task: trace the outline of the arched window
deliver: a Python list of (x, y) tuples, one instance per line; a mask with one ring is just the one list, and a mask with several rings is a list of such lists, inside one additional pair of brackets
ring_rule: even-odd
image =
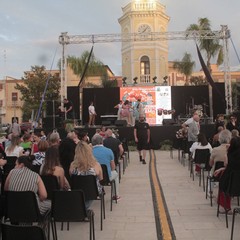
[(150, 78), (150, 61), (148, 56), (142, 56), (140, 62), (140, 70), (141, 82), (149, 82)]
[(140, 67), (141, 75), (151, 74), (150, 73), (150, 63), (149, 58), (148, 56), (144, 56), (142, 57), (141, 58)]

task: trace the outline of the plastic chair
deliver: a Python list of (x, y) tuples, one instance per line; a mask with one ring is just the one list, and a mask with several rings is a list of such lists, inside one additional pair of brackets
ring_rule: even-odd
[(232, 223), (231, 236), (231, 240), (233, 239), (233, 235), (235, 222), (235, 216), (236, 214), (240, 214), (240, 208), (234, 208), (233, 213)]
[[(213, 195), (212, 184), (210, 183), (214, 183), (219, 182), (219, 177), (212, 176), (208, 175), (206, 181), (206, 200), (208, 196), (208, 185), (209, 187), (209, 191), (210, 197), (209, 195), (210, 201), (211, 207), (212, 205), (212, 200), (213, 198), (212, 193)], [(214, 169), (215, 171), (223, 167), (224, 167), (224, 162), (220, 161), (217, 161), (215, 164), (215, 169)]]
[(46, 240), (46, 237), (44, 231), (41, 227), (37, 226), (23, 226), (13, 225), (2, 223), (1, 222), (2, 234), (2, 240), (33, 240), (31, 239), (38, 240)]
[(53, 191), (52, 206), (52, 212), (51, 210), (52, 216), (52, 223), (54, 231), (54, 235), (56, 236), (56, 240), (57, 240), (56, 222), (82, 222), (87, 218), (89, 219), (90, 235), (90, 240), (95, 240), (94, 217), (94, 212), (91, 210), (86, 210), (85, 203), (85, 199), (84, 194), (82, 190), (77, 190), (67, 191), (55, 190), (57, 191)]
[[(115, 180), (112, 180), (112, 182), (109, 178), (107, 167), (105, 164), (101, 164), (103, 175), (103, 179), (101, 181), (101, 185), (104, 186), (110, 186), (111, 188), (111, 194), (110, 198), (111, 196), (110, 203), (111, 201), (110, 207), (110, 211), (112, 211), (112, 206), (113, 196), (114, 196), (118, 195), (116, 193), (116, 185)], [(117, 199), (115, 199), (116, 204), (117, 203)], [(114, 195), (113, 193), (114, 190)]]
[(194, 164), (199, 165), (200, 169), (199, 176), (199, 186), (201, 186), (201, 179), (203, 179), (203, 189), (205, 192), (205, 184), (204, 171), (210, 171), (209, 162), (210, 157), (210, 153), (209, 149), (196, 149), (194, 159), (191, 160), (191, 164), (190, 175), (191, 177), (191, 174), (194, 181), (194, 173), (193, 166)]
[(100, 200), (100, 206), (101, 210), (100, 215), (100, 220), (101, 220), (100, 225), (101, 231), (103, 228), (103, 217), (105, 220), (105, 199), (104, 195), (106, 195), (102, 192), (100, 195), (99, 193), (96, 181), (96, 177), (92, 175), (86, 175), (84, 176), (80, 175), (72, 175), (71, 178), (71, 188), (74, 190), (81, 190), (83, 191), (85, 196), (85, 200)]
[[(228, 196), (232, 198), (234, 197), (238, 197), (238, 205), (239, 205), (240, 187), (240, 172), (239, 170), (237, 171), (232, 171), (230, 174), (230, 176), (227, 189), (224, 193), (225, 205), (224, 209), (225, 209), (226, 226), (228, 229), (228, 213), (229, 209), (226, 208), (226, 197)], [(217, 217), (218, 217), (220, 212), (219, 210), (220, 204), (219, 206), (220, 194), (220, 189), (219, 187), (218, 196), (218, 202), (217, 213)]]
[(58, 178), (56, 176), (52, 175), (41, 175), (41, 179), (42, 179), (46, 189), (47, 193), (47, 199), (52, 200), (52, 195), (54, 190), (60, 190), (59, 181), (58, 183)]
[(32, 223), (30, 224), (36, 223), (41, 226), (42, 226), (44, 230), (48, 233), (48, 237), (49, 239), (50, 229), (49, 230), (50, 222), (50, 211), (46, 212), (46, 214), (42, 215), (40, 213), (35, 193), (31, 191), (7, 191), (6, 194), (6, 204), (5, 208), (6, 210), (5, 215), (5, 219), (4, 217), (5, 222), (8, 221), (15, 223)]

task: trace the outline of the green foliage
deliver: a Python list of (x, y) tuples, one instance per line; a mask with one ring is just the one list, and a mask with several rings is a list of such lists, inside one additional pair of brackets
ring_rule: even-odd
[[(217, 64), (220, 65), (223, 63), (223, 56), (222, 47), (219, 43), (219, 39), (204, 39), (200, 38), (197, 40), (199, 45), (200, 50), (201, 50), (205, 51), (207, 59), (207, 65), (210, 70), (210, 61), (213, 57), (217, 56)], [(200, 31), (205, 31), (203, 30), (211, 31), (211, 23), (209, 19), (207, 18), (199, 18), (198, 20), (198, 24), (191, 24), (187, 29), (187, 31), (191, 31), (195, 30)], [(212, 34), (213, 36), (213, 32), (208, 34)]]
[[(16, 89), (20, 91), (22, 95), (21, 100), (25, 102), (24, 103), (22, 108), (23, 114), (23, 120), (27, 120), (31, 117), (31, 113), (33, 109), (36, 114), (38, 111), (44, 90), (47, 80), (48, 79), (49, 79), (48, 86), (45, 96), (45, 100), (49, 101), (58, 100), (59, 100), (60, 79), (56, 76), (50, 75), (46, 71), (44, 66), (32, 66), (30, 72), (24, 72), (24, 77), (21, 79), (24, 80), (24, 85), (18, 84), (16, 84)], [(43, 109), (45, 108), (46, 102), (43, 105)]]
[(201, 76), (192, 76), (190, 79), (191, 86), (192, 85), (198, 86), (201, 85), (207, 85), (207, 83), (206, 79), (205, 79)]
[(171, 140), (167, 139), (161, 142), (160, 143), (160, 150), (171, 150), (172, 148), (173, 142)]
[(191, 75), (193, 71), (194, 65), (195, 67), (195, 62), (193, 61), (192, 60), (191, 54), (187, 53), (186, 51), (181, 61), (175, 61), (173, 65), (173, 68), (178, 70), (178, 71), (186, 76), (186, 85), (189, 85), (189, 78)]
[(114, 80), (110, 80), (104, 79), (103, 78), (102, 83), (103, 88), (108, 88), (117, 87), (118, 85), (118, 83), (116, 79)]
[[(84, 51), (80, 57), (70, 56), (68, 56), (67, 60), (68, 64), (75, 74), (81, 77), (83, 73), (89, 57), (90, 52), (86, 51), (85, 52)], [(89, 76), (104, 76), (106, 73), (106, 69), (104, 64), (93, 55), (95, 54), (92, 53), (87, 70), (85, 74), (85, 78), (87, 78)]]

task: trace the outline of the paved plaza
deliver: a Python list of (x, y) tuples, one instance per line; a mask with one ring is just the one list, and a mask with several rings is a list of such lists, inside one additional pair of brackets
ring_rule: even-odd
[[(217, 206), (215, 197), (211, 208), (209, 199), (205, 199), (205, 194), (202, 188), (198, 184), (198, 177), (195, 177), (195, 181), (190, 178), (187, 163), (184, 167), (178, 160), (177, 150), (173, 152), (173, 159), (168, 151), (155, 151), (157, 171), (167, 205), (174, 231), (177, 240), (225, 240), (230, 239), (232, 216), (229, 216), (229, 228), (225, 228), (225, 215), (220, 215), (219, 219), (216, 215)], [(103, 224), (103, 231), (100, 231), (100, 201), (95, 201), (92, 206), (95, 213), (95, 224), (96, 240), (158, 240), (157, 234), (151, 186), (149, 176), (149, 154), (147, 158), (147, 165), (143, 165), (139, 161), (137, 152), (130, 152), (130, 163), (121, 179), (120, 188), (121, 199), (117, 204), (113, 203), (113, 211), (110, 213), (110, 187), (106, 189), (106, 218)], [(66, 225), (64, 231), (60, 231), (60, 228), (58, 224), (58, 234), (59, 240), (73, 240), (78, 239), (85, 240), (89, 239), (89, 227), (87, 222), (85, 223), (70, 223), (70, 231), (66, 231)], [(240, 216), (237, 215), (235, 224), (234, 239), (239, 239), (240, 233)], [(214, 188), (214, 194), (217, 195), (217, 188)], [(172, 239), (163, 237), (162, 239)], [(233, 201), (234, 205), (237, 202)]]

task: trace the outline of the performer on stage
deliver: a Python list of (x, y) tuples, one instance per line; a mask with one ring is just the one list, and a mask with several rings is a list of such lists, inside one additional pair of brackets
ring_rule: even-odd
[(95, 116), (97, 115), (95, 109), (94, 104), (93, 106), (93, 101), (91, 101), (89, 107), (88, 106), (89, 118), (89, 123), (88, 123), (90, 127), (91, 125), (95, 127)]
[(115, 106), (113, 107), (116, 108), (118, 109), (117, 115), (118, 115), (117, 121), (118, 120), (122, 119), (121, 118), (120, 114), (121, 112), (123, 103), (121, 99), (118, 104)]
[(67, 120), (68, 119), (74, 119), (74, 112), (73, 103), (67, 99), (65, 97), (64, 102), (64, 106)]
[(145, 112), (143, 102), (142, 104), (141, 99), (138, 99), (136, 104), (135, 105), (135, 120), (138, 121), (139, 121), (139, 116), (142, 115), (145, 117)]

